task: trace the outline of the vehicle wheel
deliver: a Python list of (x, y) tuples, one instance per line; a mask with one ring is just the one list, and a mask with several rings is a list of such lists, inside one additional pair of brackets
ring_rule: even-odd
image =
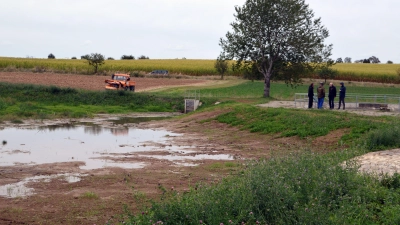
[(124, 90), (127, 91), (128, 89), (128, 87), (125, 87)]

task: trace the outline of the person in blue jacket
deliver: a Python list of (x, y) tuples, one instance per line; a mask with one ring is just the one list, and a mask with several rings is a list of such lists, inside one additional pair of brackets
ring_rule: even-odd
[(346, 87), (345, 87), (343, 82), (340, 83), (341, 86), (339, 92), (339, 105), (338, 109), (342, 108), (341, 107), (342, 102), (343, 104), (343, 110), (345, 110), (345, 101), (344, 101), (346, 94)]

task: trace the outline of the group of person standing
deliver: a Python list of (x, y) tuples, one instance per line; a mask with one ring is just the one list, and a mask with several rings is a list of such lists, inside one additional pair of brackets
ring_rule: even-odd
[[(317, 106), (318, 109), (322, 109), (325, 97), (325, 93), (324, 82), (320, 82), (320, 86), (317, 89), (317, 95), (318, 99)], [(330, 109), (334, 109), (334, 98), (337, 97), (337, 92), (336, 87), (332, 84), (334, 83), (330, 83), (329, 88), (328, 98), (329, 100), (329, 105)], [(343, 82), (340, 82), (341, 88), (340, 86), (339, 93), (339, 105), (338, 109), (340, 109), (342, 104), (343, 104), (343, 111), (345, 108), (345, 101), (344, 101), (346, 94), (346, 87), (345, 87)], [(308, 108), (312, 108), (314, 100), (314, 85), (313, 83), (309, 86), (308, 93), (309, 103)]]

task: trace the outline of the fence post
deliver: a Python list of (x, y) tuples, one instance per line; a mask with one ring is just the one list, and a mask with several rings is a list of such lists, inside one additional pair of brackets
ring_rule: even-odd
[(297, 94), (295, 92), (295, 96), (294, 103), (296, 109)]
[(356, 95), (356, 107), (358, 110), (358, 95)]

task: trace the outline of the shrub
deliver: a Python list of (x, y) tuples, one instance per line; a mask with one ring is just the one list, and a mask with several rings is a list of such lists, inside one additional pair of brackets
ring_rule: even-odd
[(70, 59), (77, 59), (75, 56)]
[(48, 56), (48, 59), (55, 59), (56, 58), (54, 54), (50, 53)]
[(371, 150), (380, 150), (389, 148), (394, 147), (400, 147), (400, 127), (395, 125), (385, 127), (372, 131), (367, 138), (366, 144), (368, 149)]

